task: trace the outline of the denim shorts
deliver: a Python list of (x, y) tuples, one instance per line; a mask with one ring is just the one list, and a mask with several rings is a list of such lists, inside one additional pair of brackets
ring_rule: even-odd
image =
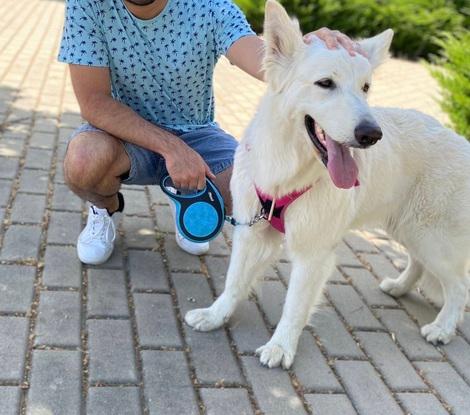
[[(232, 166), (235, 153), (238, 143), (234, 137), (227, 133), (217, 126), (207, 126), (191, 132), (184, 133), (173, 131), (169, 131), (176, 135), (194, 150), (199, 153), (215, 175), (220, 173)], [(122, 184), (149, 185), (158, 184), (163, 176), (167, 174), (165, 161), (161, 155), (150, 150), (141, 147), (134, 144), (123, 141), (126, 152), (130, 160), (130, 171), (122, 179)], [(70, 142), (79, 134), (85, 132), (103, 132), (103, 131), (91, 125), (86, 123), (73, 132), (70, 138)]]

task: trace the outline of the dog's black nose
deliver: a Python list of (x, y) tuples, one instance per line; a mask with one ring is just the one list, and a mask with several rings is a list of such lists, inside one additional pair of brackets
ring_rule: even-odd
[(379, 126), (375, 123), (370, 121), (362, 121), (355, 129), (355, 137), (358, 143), (363, 147), (368, 147), (374, 144), (382, 138), (382, 131)]

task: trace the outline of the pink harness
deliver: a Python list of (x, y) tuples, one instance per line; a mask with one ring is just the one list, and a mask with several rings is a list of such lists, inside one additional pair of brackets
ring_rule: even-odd
[(272, 197), (264, 193), (256, 186), (256, 191), (259, 199), (262, 205), (263, 210), (267, 216), (267, 220), (270, 222), (271, 226), (281, 233), (285, 233), (285, 229), (284, 218), (285, 212), (289, 205), (293, 203), (297, 199), (309, 190), (310, 190), (312, 186), (310, 186), (305, 189), (300, 191), (296, 191), (288, 194), (279, 199), (274, 199), (274, 203)]

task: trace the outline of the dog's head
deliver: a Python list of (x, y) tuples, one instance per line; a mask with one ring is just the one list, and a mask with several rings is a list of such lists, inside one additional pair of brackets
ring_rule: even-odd
[(351, 148), (367, 148), (382, 138), (382, 131), (373, 117), (367, 102), (367, 94), (370, 87), (372, 71), (386, 59), (394, 33), (390, 29), (374, 37), (359, 42), (368, 57), (357, 54), (353, 57), (343, 48), (330, 50), (318, 37), (309, 45), (304, 44), (298, 23), (290, 18), (282, 6), (274, 0), (267, 0), (264, 33), (266, 44), (264, 66), (266, 77), (269, 87), (274, 93), (282, 95), (286, 118), (295, 123), (301, 133), (296, 135), (313, 143), (316, 155), (327, 167), (331, 178), (336, 186), (342, 188), (350, 188), (357, 182), (358, 170), (351, 153)]

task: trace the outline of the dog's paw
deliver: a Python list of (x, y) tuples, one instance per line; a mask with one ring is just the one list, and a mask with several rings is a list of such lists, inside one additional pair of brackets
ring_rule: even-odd
[(210, 331), (216, 329), (220, 327), (224, 324), (224, 318), (221, 318), (214, 313), (210, 308), (201, 308), (188, 311), (185, 316), (185, 320), (187, 324), (196, 330), (201, 331)]
[(439, 343), (448, 344), (454, 335), (456, 330), (452, 330), (443, 328), (436, 323), (431, 323), (426, 325), (421, 328), (421, 333), (424, 338), (429, 342), (435, 345)]
[(285, 369), (289, 369), (293, 363), (295, 352), (290, 351), (286, 350), (283, 346), (269, 342), (267, 344), (261, 347), (256, 350), (256, 354), (260, 357), (260, 362), (264, 365), (270, 368), (276, 367), (280, 365)]
[(379, 288), (384, 292), (394, 297), (399, 297), (405, 294), (406, 294), (407, 290), (402, 286), (398, 283), (396, 279), (388, 278), (386, 278), (380, 283)]

